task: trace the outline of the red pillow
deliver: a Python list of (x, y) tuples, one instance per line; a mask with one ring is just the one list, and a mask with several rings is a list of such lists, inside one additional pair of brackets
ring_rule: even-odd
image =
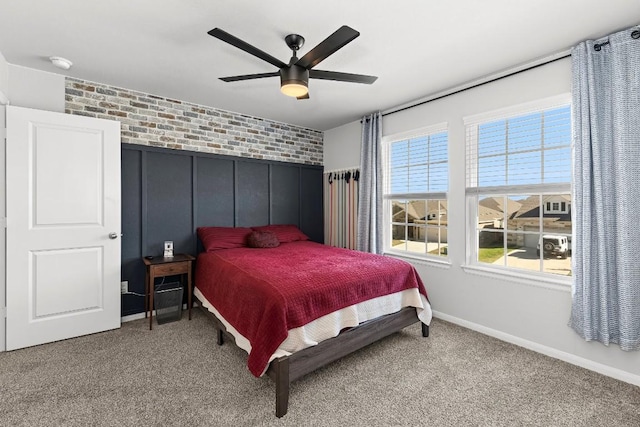
[(267, 226), (252, 227), (253, 230), (258, 231), (268, 231), (272, 232), (276, 235), (279, 242), (282, 243), (309, 240), (309, 237), (302, 233), (299, 228), (295, 225), (265, 225)]
[(268, 231), (254, 231), (248, 236), (247, 240), (248, 246), (252, 248), (271, 248), (278, 247), (280, 243), (275, 233)]
[(247, 237), (252, 232), (252, 228), (236, 227), (199, 227), (197, 230), (197, 234), (201, 241), (206, 252), (222, 249), (238, 248), (247, 246)]

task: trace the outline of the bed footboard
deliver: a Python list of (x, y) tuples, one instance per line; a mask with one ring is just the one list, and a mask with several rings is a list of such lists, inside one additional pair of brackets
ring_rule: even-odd
[[(323, 366), (339, 359), (400, 330), (418, 321), (415, 308), (407, 307), (396, 313), (384, 316), (364, 323), (359, 326), (344, 331), (337, 336), (322, 342), (315, 346), (296, 352), (289, 356), (273, 360), (266, 372), (276, 383), (276, 417), (283, 417), (287, 412), (287, 408), (289, 389), (289, 384), (303, 376)], [(425, 329), (423, 328), (423, 337)]]
[[(283, 417), (288, 411), (290, 384), (301, 377), (323, 366), (339, 359), (419, 321), (415, 308), (407, 307), (398, 312), (368, 321), (356, 327), (345, 330), (335, 337), (324, 341), (317, 345), (271, 361), (266, 373), (276, 383), (276, 414), (278, 418)], [(218, 345), (223, 345), (226, 328), (214, 314), (210, 312), (198, 301), (198, 305), (214, 321), (216, 329), (216, 341)], [(429, 325), (422, 324), (422, 337), (429, 337)]]

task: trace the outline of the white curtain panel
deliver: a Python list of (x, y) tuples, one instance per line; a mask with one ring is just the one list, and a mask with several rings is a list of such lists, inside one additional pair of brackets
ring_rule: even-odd
[(616, 343), (624, 350), (640, 350), (640, 27), (635, 27), (599, 40), (582, 42), (572, 50), (573, 72), (574, 184), (573, 200), (575, 232), (573, 251), (573, 296), (570, 326), (584, 339), (599, 341), (606, 345)]
[(358, 204), (357, 249), (361, 251), (382, 254), (383, 250), (382, 229), (382, 165), (381, 150), (382, 128), (382, 116), (379, 112), (363, 117), (362, 122), (361, 158), (361, 171)]

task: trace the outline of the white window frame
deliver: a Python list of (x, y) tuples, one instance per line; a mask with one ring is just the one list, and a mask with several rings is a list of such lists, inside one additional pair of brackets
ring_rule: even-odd
[[(500, 279), (507, 277), (529, 284), (545, 287), (559, 285), (570, 286), (572, 278), (568, 276), (561, 276), (546, 272), (520, 269), (512, 267), (482, 263), (477, 260), (478, 237), (477, 228), (478, 218), (477, 214), (478, 204), (477, 180), (478, 170), (473, 171), (473, 177), (469, 177), (471, 171), (470, 164), (477, 165), (477, 151), (478, 129), (479, 125), (494, 121), (505, 120), (556, 108), (571, 106), (571, 93), (565, 93), (560, 95), (469, 116), (463, 118), (466, 136), (465, 140), (467, 165), (465, 169), (466, 181), (465, 191), (466, 207), (466, 258), (465, 263), (462, 267), (466, 271)], [(483, 194), (490, 194), (494, 192), (498, 195), (514, 196), (525, 194), (542, 194), (546, 196), (557, 194), (572, 194), (572, 182), (561, 183), (526, 185), (510, 185), (495, 187), (483, 187)], [(475, 140), (476, 144), (470, 147), (469, 140)], [(546, 202), (544, 207), (546, 211)]]
[[(427, 254), (429, 253), (422, 254), (415, 252), (397, 250), (391, 248), (391, 229), (392, 225), (391, 210), (391, 206), (392, 200), (402, 199), (409, 200), (446, 200), (449, 205), (448, 195), (449, 189), (445, 192), (406, 193), (402, 194), (390, 194), (390, 148), (393, 143), (431, 135), (443, 132), (447, 132), (447, 165), (448, 171), (447, 182), (449, 187), (450, 177), (450, 146), (448, 122), (442, 122), (436, 124), (390, 135), (384, 136), (382, 140), (383, 182), (383, 219), (384, 253), (392, 255), (424, 261), (437, 264), (449, 264), (449, 253), (445, 256)], [(449, 224), (446, 227), (448, 234), (449, 228)]]

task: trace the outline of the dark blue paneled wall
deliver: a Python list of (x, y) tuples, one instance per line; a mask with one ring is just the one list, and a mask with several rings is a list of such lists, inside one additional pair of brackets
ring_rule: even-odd
[[(196, 228), (200, 226), (251, 226), (269, 224), (295, 224), (314, 241), (323, 242), (322, 167), (317, 166), (240, 158), (127, 144), (122, 144), (122, 280), (129, 281), (129, 290), (143, 295), (145, 272), (142, 257), (149, 255), (162, 255), (164, 241), (173, 240), (175, 253), (197, 254), (200, 245), (196, 236)], [(122, 316), (144, 312), (144, 298), (125, 294), (122, 298)]]

